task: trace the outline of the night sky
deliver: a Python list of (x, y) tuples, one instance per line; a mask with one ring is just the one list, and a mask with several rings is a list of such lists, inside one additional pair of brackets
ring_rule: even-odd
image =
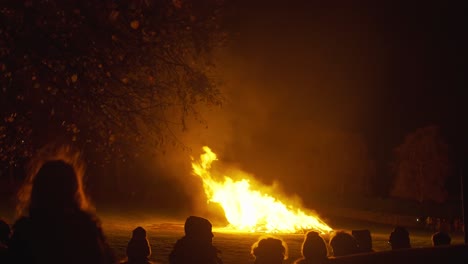
[[(340, 113), (331, 113), (337, 119), (346, 115), (349, 110), (359, 114), (358, 120), (335, 120), (341, 125), (365, 135), (372, 149), (379, 153), (379, 149), (397, 144), (402, 140), (403, 135), (416, 128), (429, 124), (436, 124), (442, 127), (451, 143), (461, 143), (467, 128), (463, 112), (462, 67), (463, 57), (460, 52), (463, 44), (462, 7), (436, 4), (392, 4), (373, 6), (330, 6), (294, 1), (286, 5), (273, 2), (269, 5), (263, 3), (243, 5), (238, 41), (234, 43), (235, 56), (240, 56), (253, 64), (258, 63), (270, 80), (278, 78), (293, 82), (287, 93), (306, 93), (311, 104), (300, 110), (312, 112), (333, 109)], [(326, 99), (323, 105), (317, 106), (320, 101), (317, 97)]]

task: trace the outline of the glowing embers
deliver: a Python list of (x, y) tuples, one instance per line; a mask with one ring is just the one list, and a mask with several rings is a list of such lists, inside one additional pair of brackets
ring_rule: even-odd
[[(252, 232), (273, 232), (292, 233), (301, 232), (305, 230), (315, 230), (324, 233), (332, 231), (330, 227), (316, 216), (308, 215), (300, 209), (287, 205), (268, 194), (254, 189), (261, 189), (252, 187), (247, 175), (237, 175), (241, 180), (234, 181), (231, 177), (224, 176), (222, 180), (216, 180), (217, 177), (213, 177), (211, 173), (211, 165), (213, 161), (218, 160), (216, 154), (212, 152), (210, 148), (206, 146), (202, 149), (206, 152), (200, 155), (200, 161), (193, 161), (192, 166), (194, 173), (200, 177), (203, 181), (204, 190), (208, 198), (209, 202), (219, 203), (224, 210), (226, 218), (230, 224), (230, 228), (237, 231)], [(237, 172), (239, 174), (243, 172)]]

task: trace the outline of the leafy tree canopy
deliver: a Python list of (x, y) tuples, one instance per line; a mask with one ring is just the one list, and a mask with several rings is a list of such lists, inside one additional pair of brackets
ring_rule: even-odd
[(173, 129), (185, 128), (186, 117), (193, 114), (197, 116), (197, 104), (219, 105), (222, 99), (212, 73), (213, 66), (210, 60), (211, 51), (223, 43), (225, 38), (220, 21), (223, 4), (220, 0), (185, 1), (181, 0), (88, 1), (74, 0), (1, 1), (0, 10), (0, 160), (12, 164), (35, 153), (37, 148), (52, 141), (73, 141), (80, 149), (97, 154), (104, 159), (126, 156), (125, 150), (146, 147), (157, 148), (166, 142), (174, 140)]

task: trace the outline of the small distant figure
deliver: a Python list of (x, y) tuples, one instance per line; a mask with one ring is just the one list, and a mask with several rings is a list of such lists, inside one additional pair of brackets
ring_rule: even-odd
[(398, 226), (394, 228), (394, 229), (391, 233), (389, 238), (389, 242), (393, 250), (409, 248), (411, 248), (410, 241), (409, 233), (406, 228), (405, 228), (401, 226)]
[(285, 259), (287, 259), (287, 247), (286, 243), (282, 240), (278, 238), (272, 237), (261, 237), (258, 241), (253, 244), (251, 249), (251, 253), (255, 258), (254, 264), (282, 264)]
[(299, 259), (294, 262), (296, 264), (322, 264), (326, 263), (328, 259), (327, 256), (328, 255), (326, 243), (319, 233), (314, 231), (309, 231), (306, 235), (303, 243), (301, 252), (303, 257)]
[(449, 234), (444, 232), (437, 232), (432, 235), (432, 240), (433, 246), (450, 245), (451, 243), (451, 238)]
[(169, 256), (169, 262), (172, 264), (190, 264), (194, 263), (213, 264), (221, 264), (223, 260), (217, 255), (221, 252), (217, 248), (212, 245), (212, 239), (214, 236), (212, 232), (212, 224), (207, 219), (195, 216), (191, 216), (186, 219), (184, 228), (185, 230), (185, 236), (178, 240)]
[(440, 218), (436, 218), (435, 221), (435, 226), (434, 230), (436, 231), (440, 231), (441, 225), (442, 222)]
[(352, 235), (356, 240), (358, 245), (359, 251), (360, 252), (365, 253), (369, 252), (373, 252), (372, 244), (372, 240), (371, 235), (369, 230), (365, 229), (366, 230), (352, 230)]
[(426, 221), (425, 219), (426, 228), (430, 230), (434, 230), (434, 221), (432, 217), (431, 216), (427, 216)]
[(36, 173), (30, 175), (20, 193), (19, 211), (23, 214), (13, 225), (13, 233), (10, 239), (9, 250), (13, 263), (79, 263), (102, 264), (115, 263), (115, 258), (103, 234), (99, 221), (90, 208), (82, 188), (82, 175), (78, 175), (73, 166), (61, 160), (46, 161)]
[(353, 254), (359, 253), (359, 250), (357, 242), (355, 238), (350, 234), (346, 232), (342, 231), (336, 231), (332, 237), (330, 239), (330, 246), (332, 247), (333, 251), (333, 256), (337, 257), (340, 256), (352, 255)]
[(132, 233), (132, 237), (127, 246), (126, 252), (127, 256), (127, 261), (121, 263), (130, 264), (149, 264), (153, 263), (149, 260), (151, 253), (151, 248), (148, 240), (146, 234), (146, 230), (141, 227), (136, 227)]
[(10, 228), (9, 224), (7, 222), (0, 218), (0, 263), (7, 263), (8, 253), (8, 245), (11, 231)]
[(451, 231), (451, 225), (449, 221), (445, 219), (442, 219), (440, 225), (439, 230), (437, 231), (445, 233), (450, 233)]
[(461, 222), (459, 218), (457, 217), (455, 218), (454, 218), (453, 222), (452, 226), (453, 224), (453, 229), (456, 233), (457, 232), (461, 230), (460, 227), (460, 222)]

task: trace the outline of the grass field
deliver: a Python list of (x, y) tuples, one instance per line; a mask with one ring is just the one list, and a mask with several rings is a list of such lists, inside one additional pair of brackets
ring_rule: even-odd
[[(168, 263), (168, 255), (177, 239), (183, 236), (183, 219), (170, 219), (146, 217), (141, 217), (129, 219), (107, 215), (101, 217), (103, 223), (103, 227), (108, 239), (118, 258), (122, 260), (125, 256), (125, 248), (131, 236), (131, 231), (137, 226), (141, 226), (146, 229), (152, 248), (152, 253), (151, 260), (160, 263)], [(240, 233), (225, 232), (220, 228), (214, 228), (214, 235), (213, 244), (222, 251), (221, 256), (225, 264), (244, 263), (253, 263), (253, 259), (250, 255), (250, 247), (262, 234)], [(356, 221), (343, 219), (334, 221), (332, 228), (346, 230), (367, 228), (372, 232), (373, 246), (375, 251), (391, 250), (387, 242), (392, 227), (388, 226)], [(300, 257), (300, 250), (303, 239), (303, 234), (276, 234), (275, 236), (282, 238), (288, 245), (289, 249), (289, 258), (284, 263), (291, 263), (296, 259)], [(431, 237), (432, 233), (430, 231), (415, 229), (409, 229), (411, 236), (411, 243), (413, 247), (422, 247), (431, 246)], [(453, 244), (459, 244), (463, 243), (463, 234), (451, 234)]]

